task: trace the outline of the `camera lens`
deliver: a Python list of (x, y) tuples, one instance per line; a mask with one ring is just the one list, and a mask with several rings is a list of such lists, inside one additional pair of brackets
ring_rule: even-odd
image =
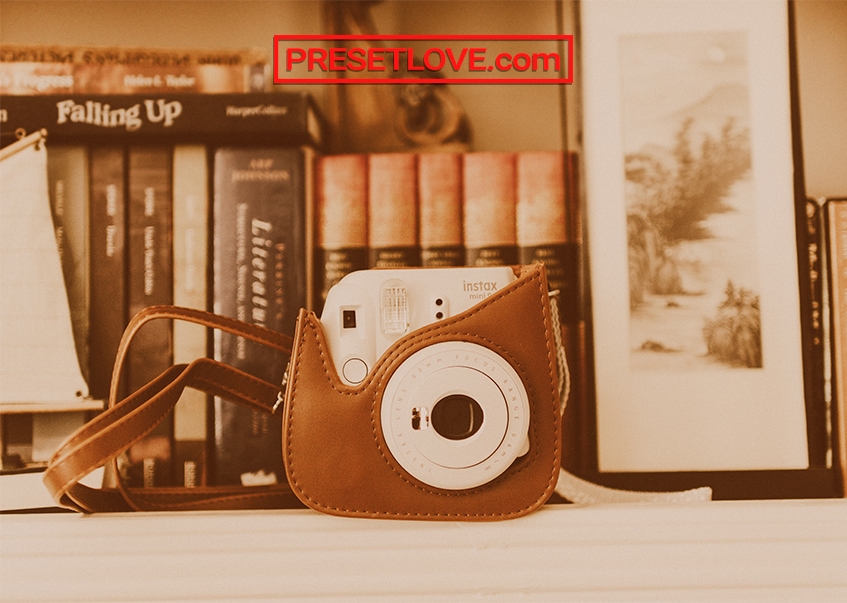
[(468, 396), (460, 394), (453, 394), (443, 398), (436, 403), (431, 412), (431, 425), (439, 435), (450, 440), (461, 440), (466, 439), (477, 433), (483, 422), (483, 411), (479, 404)]

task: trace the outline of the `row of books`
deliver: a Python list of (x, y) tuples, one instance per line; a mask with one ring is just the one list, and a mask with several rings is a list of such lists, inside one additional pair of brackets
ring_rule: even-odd
[(588, 468), (585, 451), (590, 444), (594, 410), (589, 406), (588, 337), (583, 309), (582, 252), (582, 223), (578, 187), (578, 157), (574, 152), (538, 151), (534, 152), (465, 152), (344, 154), (318, 157), (316, 169), (316, 198), (315, 299), (319, 307), (331, 286), (352, 270), (375, 267), (438, 266), (479, 266), (545, 263), (550, 289), (559, 291), (558, 303), (571, 378), (570, 398), (564, 412), (563, 463), (573, 471)]
[[(307, 305), (308, 213), (313, 149), (306, 147), (208, 147), (203, 144), (56, 145), (48, 148), (49, 183), (81, 364), (93, 397), (107, 398), (115, 353), (127, 319), (149, 305), (170, 304), (207, 309), (283, 332), (291, 332), (299, 308)], [(128, 484), (162, 485), (236, 482), (262, 456), (279, 459), (279, 448), (263, 442), (247, 453), (251, 440), (245, 434), (279, 439), (279, 427), (221, 400), (215, 401), (215, 477), (208, 475), (206, 398), (196, 392), (187, 392), (173, 418), (129, 451), (124, 464)], [(203, 329), (160, 321), (144, 327), (129, 352), (122, 394), (136, 390), (174, 363), (187, 362), (213, 352), (216, 358), (273, 382), (280, 381), (285, 362), (232, 336), (217, 332), (212, 351)], [(249, 467), (236, 470), (238, 456)]]
[[(46, 129), (50, 200), (71, 309), (78, 355), (92, 398), (107, 399), (117, 344), (129, 317), (146, 306), (164, 303), (210, 309), (286, 332), (292, 331), (297, 309), (309, 303), (302, 268), (311, 256), (305, 249), (311, 242), (307, 198), (311, 200), (313, 153), (323, 143), (323, 122), (309, 95), (297, 93), (255, 94), (112, 95), (55, 95), (2, 97), (3, 137), (11, 131)], [(221, 413), (208, 414), (206, 398), (187, 391), (173, 419), (130, 450), (123, 463), (130, 484), (237, 483), (241, 474), (220, 476), (232, 464), (225, 458), (216, 463), (207, 454), (207, 432), (231, 442), (243, 439), (231, 433), (232, 428), (279, 437), (279, 429), (220, 400)], [(142, 330), (132, 348), (121, 394), (136, 389), (169, 365), (213, 353), (232, 364), (261, 375), (262, 369), (251, 365), (251, 347), (224, 335), (207, 344), (203, 330), (153, 323)], [(282, 370), (275, 364), (265, 377), (278, 382)], [(274, 447), (256, 446), (273, 459)], [(136, 118), (144, 123), (139, 127), (126, 127)], [(284, 300), (285, 307), (268, 307)]]
[[(543, 260), (549, 267), (551, 284), (561, 291), (562, 316), (569, 326), (578, 322), (580, 222), (576, 189), (576, 155), (559, 152), (483, 153), (401, 153), (316, 156), (323, 140), (323, 123), (307, 94), (133, 95), (55, 95), (4, 97), (2, 109), (11, 129), (48, 129), (48, 163), (51, 199), (72, 310), (79, 356), (93, 396), (107, 398), (115, 350), (127, 319), (145, 306), (168, 303), (202, 308), (292, 333), (297, 310), (303, 306), (319, 311), (327, 289), (349, 271), (375, 266), (432, 266), (513, 264)], [(128, 483), (138, 485), (261, 483), (281, 478), (279, 420), (187, 391), (172, 420), (130, 450), (123, 463)], [(171, 364), (209, 354), (274, 382), (281, 379), (285, 361), (252, 344), (220, 333), (210, 342), (191, 325), (150, 324), (139, 334), (130, 355), (122, 394), (135, 390)]]
[[(316, 168), (317, 264), (322, 270), (317, 276), (316, 299), (323, 299), (330, 287), (351, 270), (371, 267), (512, 265), (543, 261), (547, 266), (552, 288), (559, 289), (565, 302), (578, 301), (578, 254), (581, 232), (576, 185), (576, 154), (557, 151), (532, 152), (388, 153), (333, 155), (320, 157)], [(566, 315), (576, 316), (575, 304)]]
[[(542, 260), (551, 268), (551, 286), (562, 289), (564, 323), (576, 323), (578, 224), (567, 222), (567, 183), (574, 179), (575, 158), (559, 152), (511, 153), (332, 155), (317, 157), (304, 147), (214, 147), (194, 144), (59, 146), (47, 149), (58, 239), (64, 242), (63, 258), (88, 256), (82, 266), (67, 267), (78, 341), (89, 345), (78, 352), (85, 362), (93, 396), (107, 396), (112, 362), (126, 320), (148, 305), (172, 304), (201, 308), (291, 333), (299, 307), (320, 309), (320, 292), (354, 268), (378, 267), (512, 264)], [(130, 450), (124, 466), (129, 484), (158, 485), (273, 481), (281, 476), (279, 420), (217, 399), (208, 421), (206, 399), (191, 391), (181, 402), (173, 419)], [(125, 392), (137, 390), (173, 363), (188, 362), (210, 351), (203, 332), (184, 324), (162, 323), (149, 324), (138, 336), (129, 356)], [(272, 382), (281, 381), (285, 360), (250, 342), (216, 332), (213, 348), (214, 357)], [(489, 206), (496, 219), (477, 209), (487, 222), (479, 224), (468, 207)], [(427, 228), (452, 234), (418, 238)]]
[(26, 96), (75, 93), (84, 94), (223, 93), (265, 92), (270, 84), (268, 53), (264, 49), (210, 50), (167, 48), (141, 48), (0, 44), (0, 94), (5, 96), (18, 95)]

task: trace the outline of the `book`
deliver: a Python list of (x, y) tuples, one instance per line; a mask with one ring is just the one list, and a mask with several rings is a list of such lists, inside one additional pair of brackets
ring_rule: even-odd
[(516, 187), (515, 154), (502, 152), (471, 152), (463, 155), (463, 235), (466, 252), (465, 265), (472, 266), (510, 265), (518, 262), (516, 231)]
[(516, 179), (517, 185), (516, 208), (516, 240), (518, 248), (518, 259), (521, 264), (545, 263), (550, 290), (559, 290), (559, 308), (564, 322), (574, 322), (573, 302), (577, 299), (577, 282), (576, 245), (568, 239), (566, 193), (566, 153), (559, 151), (540, 151), (536, 152), (521, 152), (516, 154)]
[(570, 396), (563, 417), (563, 440), (569, 440), (563, 446), (563, 465), (584, 475), (597, 468), (593, 465), (594, 455), (592, 451), (596, 449), (596, 414), (592, 404), (591, 381), (592, 359), (589, 310), (584, 289), (584, 264), (582, 202), (579, 183), (579, 155), (570, 151), (566, 158), (566, 209), (568, 232), (568, 240), (575, 248), (575, 279), (577, 286), (570, 307), (565, 307), (564, 316), (574, 318), (564, 320), (565, 343), (571, 378)]
[(421, 265), (429, 267), (464, 265), (465, 256), (462, 226), (462, 157), (461, 153), (445, 152), (421, 153), (418, 158), (419, 234)]
[(394, 268), (420, 265), (420, 250), (418, 242), (418, 219), (416, 154), (398, 152), (394, 153), (373, 153), (368, 156), (368, 210), (369, 266), (380, 268)]
[[(313, 198), (312, 150), (307, 148), (263, 147), (226, 147), (215, 150), (213, 197), (213, 306), (216, 313), (293, 335), (299, 309), (312, 304)], [(216, 397), (214, 404), (215, 482), (219, 485), (233, 484), (280, 483), (286, 480), (281, 455), (281, 416), (258, 412)], [(219, 331), (214, 332), (214, 354), (216, 359), (273, 383), (281, 383), (288, 358), (243, 338)]]
[(288, 144), (308, 144), (319, 147), (324, 140), (324, 125), (310, 94), (297, 92), (246, 94), (173, 94), (155, 93), (139, 95), (85, 95), (3, 96), (2, 101), (3, 128), (0, 136), (4, 141), (20, 128), (30, 131), (47, 128), (52, 142), (106, 141), (123, 142), (130, 139), (154, 143), (194, 142), (218, 145), (230, 143), (275, 144), (282, 139)]
[(829, 314), (831, 333), (831, 376), (832, 390), (831, 423), (833, 427), (833, 440), (834, 464), (841, 474), (841, 495), (847, 497), (847, 198), (825, 200), (827, 239), (827, 267), (829, 303)]
[(97, 399), (108, 399), (113, 366), (128, 314), (126, 291), (126, 247), (127, 243), (126, 222), (126, 159), (124, 146), (115, 145), (95, 146), (89, 150), (89, 279), (90, 287), (89, 310), (89, 386), (91, 396)]
[(329, 289), (348, 273), (368, 268), (369, 259), (368, 244), (368, 215), (367, 156), (363, 154), (322, 155), (316, 159), (315, 173), (316, 181), (315, 197), (316, 235), (315, 258), (315, 308), (318, 312), (322, 307)]
[(800, 261), (806, 260), (806, 266), (801, 264), (800, 281), (801, 287), (805, 287), (807, 300), (804, 312), (809, 336), (804, 342), (808, 359), (807, 365), (806, 396), (815, 403), (807, 407), (807, 426), (811, 466), (830, 467), (832, 462), (832, 439), (830, 414), (831, 410), (831, 389), (827, 387), (828, 369), (828, 347), (826, 340), (829, 331), (824, 313), (826, 308), (825, 291), (826, 269), (825, 211), (820, 199), (806, 198), (801, 216), (805, 217), (805, 224), (798, 224), (798, 248)]
[[(128, 202), (128, 223), (127, 286), (129, 315), (133, 316), (146, 307), (173, 303), (172, 215), (173, 208), (172, 189), (172, 149), (168, 146), (133, 146), (128, 147), (127, 160)], [(149, 487), (173, 485), (173, 420), (171, 416), (161, 422), (151, 433), (129, 449), (129, 461), (124, 478), (129, 485)], [(136, 391), (173, 364), (172, 325), (167, 321), (154, 321), (139, 331), (127, 355), (127, 384), (130, 391)]]
[[(178, 306), (207, 310), (207, 293), (209, 204), (208, 183), (207, 148), (202, 145), (189, 145), (177, 144), (173, 151), (173, 303)], [(176, 485), (191, 487), (207, 484), (207, 416), (208, 396), (197, 390), (186, 388), (174, 410), (174, 476)], [(182, 321), (174, 321), (173, 326), (173, 360), (176, 364), (189, 363), (198, 358), (208, 356), (207, 329)]]
[(54, 145), (47, 148), (47, 170), (50, 205), (71, 317), (71, 321), (78, 362), (84, 379), (89, 382), (88, 368), (89, 362), (89, 253), (88, 226), (89, 222), (88, 151), (84, 145)]
[(580, 268), (581, 216), (577, 186), (577, 157), (575, 153), (559, 151), (519, 152), (516, 157), (517, 189), (516, 234), (520, 264), (543, 262), (547, 268), (548, 284), (551, 291), (558, 291), (557, 301), (571, 385), (563, 419), (563, 464), (572, 471), (580, 471), (580, 460), (585, 458), (591, 410), (587, 407), (587, 355), (584, 324), (581, 312)]
[(62, 93), (105, 94), (126, 94), (163, 92), (200, 93), (231, 93), (264, 92), (270, 83), (267, 52), (261, 49), (217, 50), (40, 45), (1, 44), (0, 49), (0, 94), (29, 96)]

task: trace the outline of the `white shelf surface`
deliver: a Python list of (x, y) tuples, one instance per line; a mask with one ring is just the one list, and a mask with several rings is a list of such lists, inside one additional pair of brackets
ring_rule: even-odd
[(80, 601), (352, 601), (466, 601), (474, 598), (496, 601), (847, 601), (847, 500), (799, 501), (716, 502), (669, 506), (664, 505), (550, 506), (522, 519), (491, 523), (425, 522), (336, 518), (305, 510), (284, 511), (78, 515), (70, 514), (0, 515), (0, 600), (5, 602)]

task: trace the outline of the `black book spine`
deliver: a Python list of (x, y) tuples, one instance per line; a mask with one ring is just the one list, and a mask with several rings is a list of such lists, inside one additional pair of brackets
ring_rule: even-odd
[[(295, 148), (221, 148), (216, 151), (214, 162), (213, 294), (215, 312), (284, 333), (293, 334), (299, 309), (309, 303), (311, 287), (312, 220), (311, 215), (311, 152)], [(281, 455), (281, 417), (247, 409), (222, 399), (215, 399), (215, 480), (218, 485), (283, 482), (285, 478)], [(288, 358), (246, 339), (217, 331), (214, 344), (216, 359), (275, 384), (281, 382)]]
[[(128, 151), (129, 242), (128, 265), (128, 291), (130, 317), (148, 306), (173, 303), (172, 204), (172, 149), (167, 146), (131, 146)], [(137, 486), (167, 486), (173, 484), (173, 417), (169, 416), (162, 421), (151, 434), (131, 448), (127, 478), (129, 484)], [(171, 366), (173, 358), (172, 325), (167, 321), (156, 321), (139, 331), (128, 353), (128, 371), (127, 382), (130, 391), (136, 391)]]
[(3, 96), (1, 106), (5, 121), (1, 138), (12, 140), (14, 131), (20, 127), (29, 132), (47, 127), (53, 142), (100, 139), (123, 142), (128, 140), (151, 142), (159, 141), (204, 142), (219, 144), (251, 136), (251, 142), (262, 141), (272, 144), (284, 137), (287, 144), (309, 144), (319, 147), (323, 140), (323, 122), (308, 94), (289, 92), (270, 94), (256, 93), (242, 94), (56, 95), (32, 96)]
[(96, 399), (108, 399), (113, 364), (127, 319), (126, 276), (126, 165), (124, 148), (120, 146), (95, 146), (90, 149), (89, 162), (90, 192), (89, 209), (90, 288), (89, 323), (89, 394)]

